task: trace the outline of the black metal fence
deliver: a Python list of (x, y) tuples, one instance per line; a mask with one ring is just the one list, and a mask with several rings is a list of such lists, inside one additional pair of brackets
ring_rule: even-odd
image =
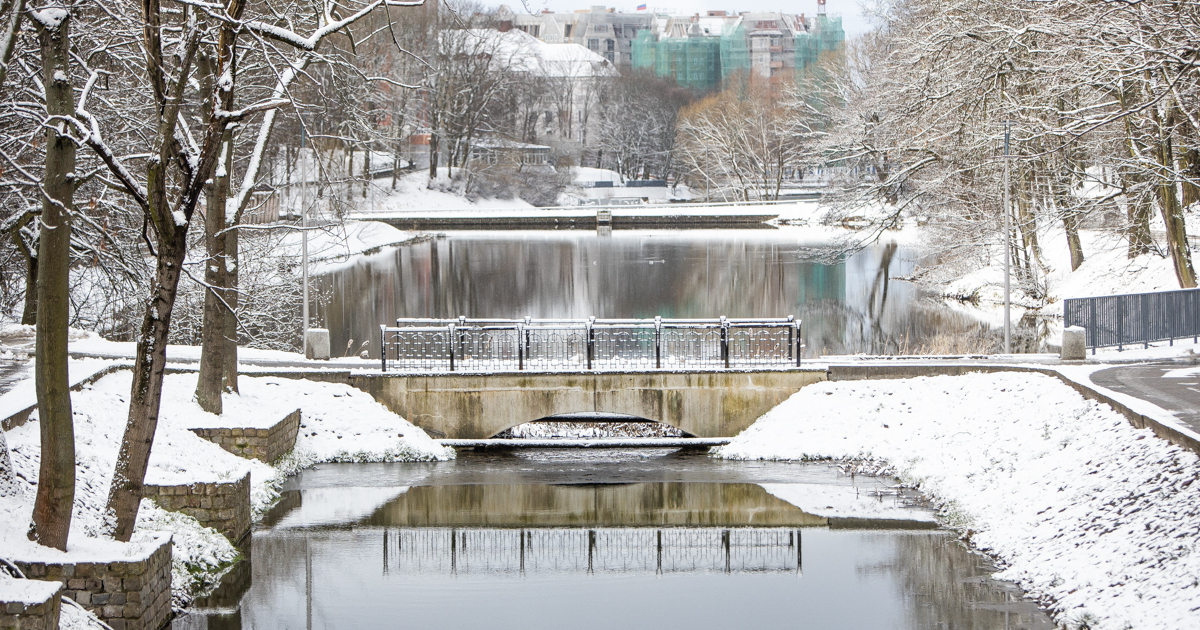
[(1194, 341), (1200, 336), (1200, 288), (1173, 291), (1068, 299), (1064, 300), (1064, 326), (1083, 326), (1086, 330), (1086, 346), (1094, 350), (1100, 347), (1142, 343), (1146, 347), (1153, 341), (1172, 341), (1178, 338), (1192, 337)]
[(380, 326), (382, 369), (412, 369), (434, 371), (474, 371), (519, 370), (552, 371), (683, 369), (799, 365), (802, 347), (799, 321), (792, 317), (773, 319), (612, 319), (562, 320), (546, 319), (500, 320), (460, 318), (452, 320), (436, 319), (398, 319), (396, 327)]

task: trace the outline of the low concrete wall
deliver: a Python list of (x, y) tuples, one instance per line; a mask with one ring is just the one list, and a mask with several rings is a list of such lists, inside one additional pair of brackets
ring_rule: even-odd
[(435, 437), (486, 439), (512, 426), (558, 414), (580, 412), (627, 414), (669, 424), (697, 437), (733, 437), (762, 415), (806, 385), (826, 380), (825, 369), (796, 369), (750, 371), (715, 371), (680, 373), (656, 371), (624, 373), (523, 373), (408, 375), (352, 375), (349, 383), (371, 394), (375, 399)]
[(297, 409), (269, 428), (246, 428), (234, 427), (212, 428), (194, 428), (189, 430), (201, 437), (220, 445), (224, 449), (241, 457), (257, 459), (267, 463), (273, 462), (294, 447), (301, 418), (301, 411)]
[(239, 480), (234, 482), (195, 483), (184, 485), (145, 485), (143, 497), (152, 499), (163, 509), (180, 512), (196, 518), (202, 525), (214, 528), (235, 544), (242, 540), (251, 529), (250, 477), (249, 472)]
[(0, 594), (0, 630), (58, 630), (62, 591), (60, 582), (58, 587), (51, 595), (41, 602), (6, 601)]
[(171, 614), (171, 542), (168, 540), (146, 557), (139, 560), (126, 560), (103, 563), (76, 563), (72, 564), (14, 561), (29, 579), (61, 581), (67, 585), (63, 593), (96, 615), (115, 630), (158, 630), (166, 624)]
[(968, 364), (932, 365), (901, 364), (892, 365), (830, 365), (829, 370), (830, 381), (913, 378), (922, 376), (957, 375), (973, 373), (1025, 372), (1042, 374), (1057, 378), (1087, 399), (1096, 401), (1109, 406), (1126, 417), (1131, 424), (1138, 428), (1149, 428), (1159, 437), (1176, 445), (1200, 454), (1200, 441), (1174, 428), (1135, 411), (1124, 404), (1082, 383), (1076, 382), (1054, 369), (998, 364), (972, 365)]
[[(36, 403), (22, 409), (16, 410), (0, 420), (0, 430), (9, 431), (24, 424), (32, 413), (37, 407)], [(129, 365), (113, 365), (102, 369), (88, 377), (70, 386), (70, 391), (75, 392), (81, 391), (86, 386), (92, 384), (102, 378), (119, 370), (130, 369)]]

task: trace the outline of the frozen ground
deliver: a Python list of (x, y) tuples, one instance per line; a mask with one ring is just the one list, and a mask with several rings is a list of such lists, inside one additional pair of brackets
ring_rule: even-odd
[(720, 457), (739, 459), (798, 459), (854, 458), (883, 461), (907, 485), (920, 490), (939, 504), (939, 518), (978, 548), (998, 558), (1004, 567), (997, 577), (1016, 581), (1050, 608), (1058, 622), (1073, 628), (1180, 628), (1200, 626), (1200, 510), (1193, 484), (1200, 478), (1200, 458), (1132, 426), (1110, 407), (1087, 401), (1059, 381), (1049, 376), (1006, 373), (882, 381), (828, 382), (806, 387), (717, 452)]

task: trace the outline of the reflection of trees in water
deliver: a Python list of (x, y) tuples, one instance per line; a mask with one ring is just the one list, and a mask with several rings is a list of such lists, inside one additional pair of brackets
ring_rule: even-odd
[[(895, 242), (830, 259), (787, 239), (771, 238), (680, 236), (547, 237), (516, 234), (482, 238), (464, 237), (431, 240), (397, 249), (391, 256), (361, 262), (319, 280), (330, 287), (333, 298), (317, 310), (331, 330), (331, 347), (343, 348), (349, 338), (376, 340), (379, 325), (401, 317), (474, 317), (609, 318), (770, 317), (795, 315), (803, 320), (809, 355), (853, 352), (891, 353), (922, 347), (979, 345), (970, 335), (983, 328), (965, 315), (954, 315), (947, 307), (920, 302), (912, 285), (894, 283), (891, 276), (905, 272), (907, 262)], [(951, 335), (969, 334), (953, 343), (926, 343), (949, 330)]]
[(878, 565), (859, 567), (859, 573), (886, 573), (894, 576), (904, 601), (908, 603), (909, 628), (952, 628), (960, 630), (1038, 630), (1055, 628), (1048, 617), (1031, 601), (1022, 598), (1022, 593), (1015, 585), (990, 579), (994, 568), (987, 559), (966, 549), (959, 541), (945, 534), (888, 534), (890, 545), (895, 554), (892, 559)]

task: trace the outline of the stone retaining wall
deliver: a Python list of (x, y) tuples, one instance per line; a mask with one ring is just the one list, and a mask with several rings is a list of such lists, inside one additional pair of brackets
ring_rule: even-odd
[(219, 445), (224, 449), (241, 457), (257, 459), (267, 463), (273, 462), (294, 447), (299, 427), (301, 416), (301, 410), (297, 409), (269, 428), (195, 428), (189, 429), (195, 434)]
[(23, 602), (13, 602), (5, 601), (0, 595), (0, 630), (58, 630), (62, 591), (61, 587), (45, 600), (37, 603)]
[(61, 581), (67, 586), (62, 594), (71, 598), (116, 630), (158, 630), (166, 624), (171, 614), (171, 541), (167, 540), (144, 559), (106, 562), (53, 563), (14, 561), (29, 579)]
[(152, 499), (163, 509), (180, 512), (196, 518), (202, 525), (216, 529), (236, 545), (251, 529), (250, 476), (248, 472), (239, 480), (234, 482), (200, 482), (183, 485), (145, 485), (143, 497)]

